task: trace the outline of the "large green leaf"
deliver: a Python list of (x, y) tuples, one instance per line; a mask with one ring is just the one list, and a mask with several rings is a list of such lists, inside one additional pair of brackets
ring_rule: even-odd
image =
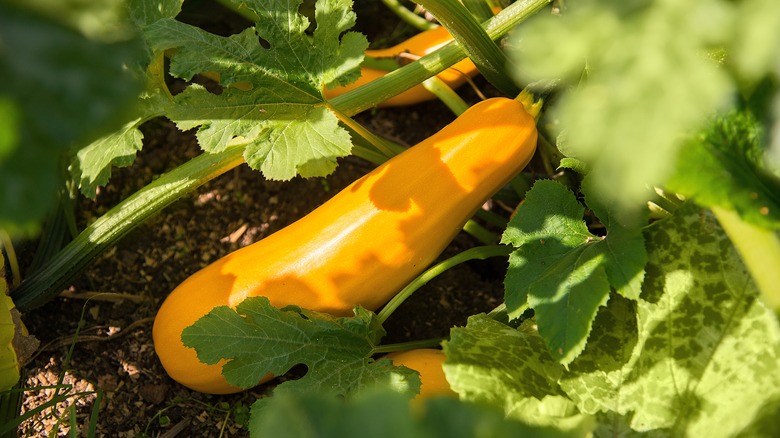
[[(639, 212), (652, 194), (646, 186), (660, 185), (670, 173), (683, 136), (702, 125), (708, 116), (728, 102), (734, 84), (727, 71), (706, 55), (712, 47), (736, 40), (742, 30), (733, 25), (744, 9), (737, 14), (732, 2), (724, 0), (702, 0), (694, 4), (670, 1), (608, 1), (582, 0), (568, 3), (562, 17), (546, 16), (518, 28), (516, 38), (518, 74), (523, 81), (562, 78), (574, 86), (566, 88), (547, 113), (566, 136), (559, 146), (566, 155), (578, 158), (589, 164), (594, 178), (594, 189), (622, 215)], [(780, 15), (779, 3), (773, 2), (762, 14)], [(778, 45), (776, 41), (766, 43), (776, 49)]]
[(166, 114), (183, 130), (199, 127), (197, 135), (202, 148), (209, 152), (222, 150), (233, 138), (240, 137), (248, 143), (244, 158), (251, 167), (262, 171), (268, 179), (288, 180), (298, 174), (305, 176), (325, 176), (335, 169), (337, 158), (349, 154), (352, 145), (348, 133), (338, 126), (338, 117), (326, 107), (323, 96), (325, 85), (342, 84), (356, 79), (367, 42), (363, 36), (354, 32), (346, 32), (354, 23), (355, 17), (349, 0), (318, 0), (315, 11), (316, 29), (310, 34), (306, 32), (311, 22), (297, 11), (301, 1), (284, 1), (242, 2), (259, 16), (255, 26), (228, 37), (221, 37), (173, 19), (161, 19), (145, 27), (145, 35), (154, 51), (177, 50), (171, 59), (170, 72), (175, 76), (188, 80), (198, 73), (217, 72), (223, 87), (241, 82), (251, 84), (250, 92), (228, 87), (221, 95), (211, 94), (203, 88), (193, 85), (176, 97), (175, 106)]
[(528, 322), (518, 330), (496, 321), (483, 314), (470, 317), (466, 327), (452, 328), (450, 340), (443, 344), (447, 359), (443, 366), (450, 386), (460, 395), (461, 399), (489, 404), (503, 410), (507, 416), (532, 424), (543, 426), (555, 426), (563, 430), (574, 430), (586, 424), (585, 419), (579, 415), (571, 402), (562, 395), (557, 383), (564, 370), (548, 352), (543, 340)]
[(424, 410), (417, 411), (410, 409), (408, 401), (397, 393), (389, 392), (369, 392), (345, 401), (312, 393), (291, 396), (287, 394), (259, 401), (253, 405), (250, 429), (252, 436), (264, 437), (331, 438), (356, 437), (387, 438), (470, 438), (474, 437), (511, 438), (522, 436), (545, 438), (582, 436), (575, 432), (565, 432), (553, 427), (537, 427), (506, 419), (500, 411), (476, 404), (460, 402), (451, 398), (435, 398), (425, 402)]
[(0, 97), (4, 114), (14, 116), (4, 122), (7, 132), (4, 136), (0, 161), (0, 227), (30, 226), (42, 217), (54, 199), (54, 194), (62, 174), (60, 168), (64, 153), (75, 144), (87, 143), (119, 126), (124, 112), (141, 87), (125, 66), (135, 64), (142, 54), (134, 42), (106, 43), (91, 40), (64, 26), (26, 11), (3, 4), (0, 8), (0, 67), (4, 77), (0, 84)]
[(655, 223), (647, 232), (649, 261), (641, 299), (636, 303), (616, 298), (600, 313), (585, 351), (569, 367), (569, 372), (561, 380), (561, 386), (582, 411), (588, 413), (609, 412), (623, 416), (634, 431), (669, 429), (672, 436), (729, 437), (757, 422), (763, 423), (766, 412), (775, 412), (780, 386), (780, 330), (776, 317), (763, 304), (735, 249), (710, 213), (688, 202), (672, 218)]
[(284, 374), (297, 364), (305, 364), (309, 369), (304, 377), (278, 385), (276, 392), (299, 392), (317, 391), (339, 395), (344, 395), (369, 387), (385, 384), (402, 391), (418, 392), (419, 382), (416, 371), (394, 366), (389, 360), (371, 361), (370, 355), (384, 333), (374, 314), (358, 307), (354, 318), (339, 318), (290, 306), (280, 310), (271, 305), (266, 297), (251, 297), (242, 302), (234, 310), (226, 306), (216, 308), (183, 331), (182, 338), (185, 345), (195, 348), (200, 360), (212, 365), (223, 359), (229, 360), (223, 367), (223, 374), (232, 385), (247, 388), (254, 386), (268, 373), (279, 376)]

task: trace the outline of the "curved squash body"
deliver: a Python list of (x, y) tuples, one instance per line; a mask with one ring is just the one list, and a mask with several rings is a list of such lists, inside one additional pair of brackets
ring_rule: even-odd
[(240, 391), (225, 382), (219, 365), (206, 365), (199, 362), (193, 349), (187, 348), (181, 342), (181, 331), (218, 305), (235, 306), (249, 296), (266, 296), (275, 307), (294, 305), (335, 315), (351, 315), (355, 304), (374, 310), (386, 303), (398, 291), (433, 262), (478, 208), (527, 164), (534, 152), (537, 138), (534, 119), (517, 100), (495, 98), (478, 103), (441, 131), (383, 164), (346, 188), (305, 217), (260, 241), (229, 254), (197, 272), (177, 287), (164, 302), (155, 320), (153, 334), (157, 354), (169, 375), (183, 385), (202, 392), (227, 393)]
[(387, 354), (384, 358), (390, 359), (397, 366), (401, 365), (418, 372), (420, 376), (421, 385), (419, 394), (414, 398), (414, 402), (419, 402), (431, 397), (438, 396), (450, 396), (457, 397), (457, 395), (451, 388), (447, 380), (442, 366), (446, 357), (442, 350), (434, 349), (416, 349)]
[[(430, 53), (453, 41), (453, 37), (449, 33), (445, 27), (441, 26), (434, 29), (422, 32), (397, 45), (387, 48), (375, 50), (367, 50), (364, 56), (374, 58), (395, 58), (404, 53), (420, 57)], [(436, 76), (454, 90), (464, 84), (468, 78), (473, 77), (478, 73), (478, 69), (469, 58), (465, 58)], [(419, 84), (379, 104), (378, 107), (389, 107), (410, 105), (434, 99), (436, 96)], [(364, 66), (361, 69), (361, 75), (358, 80), (350, 84), (330, 89), (325, 91), (325, 96), (329, 99), (384, 76), (387, 71)]]

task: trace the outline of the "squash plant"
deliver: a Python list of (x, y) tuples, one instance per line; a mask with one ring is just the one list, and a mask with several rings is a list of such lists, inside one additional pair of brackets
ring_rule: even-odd
[[(145, 218), (212, 178), (245, 161), (271, 179), (327, 174), (339, 158), (352, 152), (379, 164), (399, 152), (395, 145), (371, 136), (350, 117), (420, 84), (467, 55), (504, 98), (514, 98), (520, 86), (544, 84), (550, 95), (539, 123), (540, 159), (545, 172), (528, 191), (503, 232), (500, 245), (472, 248), (395, 285), (399, 292), (375, 314), (376, 302), (329, 314), (298, 305), (280, 308), (263, 295), (215, 308), (167, 342), (192, 348), (200, 361), (219, 368), (230, 387), (244, 389), (302, 363), (308, 370), (302, 378), (283, 382), (253, 406), (251, 432), (273, 435), (294, 424), (313, 424), (330, 437), (366, 432), (365, 416), (374, 415), (387, 434), (411, 436), (447, 431), (446, 411), (467, 423), (459, 431), (488, 427), (495, 436), (511, 436), (521, 431), (540, 436), (651, 434), (663, 436), (774, 436), (780, 407), (780, 327), (778, 323), (778, 172), (769, 145), (777, 100), (779, 6), (770, 0), (623, 3), (584, 1), (546, 9), (547, 1), (521, 0), (510, 4), (482, 26), (475, 12), (490, 8), (476, 0), (419, 1), (457, 41), (339, 96), (325, 97), (326, 88), (344, 86), (356, 79), (367, 42), (349, 29), (354, 19), (347, 1), (317, 0), (312, 31), (297, 2), (255, 0), (233, 3), (253, 13), (254, 26), (228, 38), (176, 21), (180, 3), (133, 0), (128, 9), (147, 46), (146, 90), (125, 126), (77, 150), (70, 174), (87, 196), (108, 180), (111, 164), (121, 164), (142, 145), (136, 128), (151, 117), (166, 116), (183, 129), (197, 128), (198, 143), (208, 152), (163, 176), (93, 223), (43, 268), (11, 292), (18, 308), (28, 311), (53, 296), (99, 252), (105, 250)], [(383, 324), (407, 297), (439, 273), (472, 258), (508, 256), (503, 304), (490, 313), (473, 315), (463, 327), (453, 327), (447, 338), (385, 345)], [(380, 356), (421, 347), (441, 347), (445, 377), (459, 399), (425, 400), (423, 414), (405, 403), (420, 389), (417, 373)], [(209, 72), (217, 74), (223, 92), (217, 96), (194, 84), (173, 96), (162, 79), (167, 72), (184, 80)], [(491, 42), (516, 27), (502, 47)], [(474, 126), (491, 128), (491, 118)]]

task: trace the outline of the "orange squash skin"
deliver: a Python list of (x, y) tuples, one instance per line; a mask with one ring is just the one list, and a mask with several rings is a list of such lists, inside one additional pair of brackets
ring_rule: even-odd
[[(405, 53), (419, 57), (426, 55), (453, 41), (453, 37), (449, 33), (445, 27), (440, 27), (422, 32), (397, 45), (387, 48), (375, 50), (367, 50), (364, 56), (374, 58), (395, 58)], [(475, 77), (479, 70), (469, 58), (465, 58), (435, 76), (454, 89), (464, 84), (468, 78)], [(378, 107), (390, 107), (411, 105), (434, 99), (437, 97), (421, 85), (416, 86), (397, 95), (379, 104)], [(348, 85), (325, 90), (325, 97), (330, 99), (386, 75), (386, 71), (374, 68), (363, 66), (358, 80)]]
[(178, 382), (197, 391), (219, 394), (238, 392), (239, 388), (229, 385), (221, 374), (221, 365), (206, 365), (198, 361), (194, 349), (185, 347), (181, 341), (181, 332), (218, 305), (235, 306), (249, 296), (267, 296), (273, 306), (296, 305), (317, 311), (347, 316), (357, 304), (373, 311), (385, 304), (398, 291), (433, 262), (478, 208), (527, 164), (535, 151), (537, 136), (535, 121), (518, 100), (494, 98), (476, 104), (439, 132), (390, 160), (356, 181), (309, 214), (283, 229), (253, 244), (231, 253), (192, 275), (171, 292), (160, 308), (154, 323), (153, 336), (156, 352), (168, 374)]
[(442, 365), (446, 358), (442, 350), (434, 349), (416, 349), (399, 352), (391, 353), (383, 357), (391, 360), (395, 366), (403, 365), (408, 368), (419, 372), (421, 382), (420, 393), (412, 400), (417, 403), (436, 396), (448, 396), (457, 397), (457, 393), (452, 390), (446, 378)]

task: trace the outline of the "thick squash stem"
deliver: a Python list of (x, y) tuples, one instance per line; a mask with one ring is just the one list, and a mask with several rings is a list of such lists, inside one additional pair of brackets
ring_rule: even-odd
[(524, 88), (518, 95), (515, 99), (521, 102), (528, 113), (536, 119), (538, 120), (541, 110), (543, 106), (543, 99), (537, 99), (531, 91), (527, 88)]
[[(384, 76), (345, 93), (330, 99), (330, 104), (342, 110), (345, 114), (352, 115), (367, 110), (388, 99), (419, 84), (424, 80), (435, 75), (448, 68), (465, 57), (464, 49), (459, 44), (451, 43), (441, 48)], [(504, 35), (510, 30), (549, 4), (551, 0), (524, 0), (513, 3), (482, 25), (484, 30), (490, 38), (495, 40)]]
[(422, 85), (429, 91), (435, 95), (457, 116), (461, 114), (469, 108), (469, 105), (450, 87), (446, 83), (435, 76), (422, 81)]
[(470, 260), (482, 260), (493, 257), (508, 256), (513, 250), (512, 246), (504, 245), (493, 245), (489, 246), (481, 246), (468, 249), (429, 268), (413, 280), (388, 302), (377, 315), (379, 322), (383, 324), (399, 306), (417, 290), (439, 275), (451, 268)]
[(711, 210), (736, 248), (758, 288), (766, 305), (776, 313), (780, 315), (780, 274), (780, 239), (775, 231), (765, 229), (744, 221), (735, 211), (719, 207), (712, 207)]
[(397, 0), (382, 0), (383, 3), (403, 21), (419, 30), (423, 31), (433, 29), (440, 26), (416, 14), (408, 9)]
[(160, 177), (117, 205), (84, 229), (78, 236), (59, 252), (41, 269), (34, 273), (12, 291), (12, 296), (18, 308), (23, 311), (29, 310), (43, 304), (58, 293), (95, 257), (148, 218), (203, 184), (244, 162), (243, 156), (244, 144), (234, 145), (219, 153), (203, 153)]
[(507, 66), (511, 64), (504, 53), (471, 13), (457, 0), (416, 0), (417, 3), (423, 6), (429, 11), (443, 24), (474, 63), (485, 78), (494, 86), (500, 90), (506, 95), (512, 95), (517, 92), (517, 87), (507, 72)]

